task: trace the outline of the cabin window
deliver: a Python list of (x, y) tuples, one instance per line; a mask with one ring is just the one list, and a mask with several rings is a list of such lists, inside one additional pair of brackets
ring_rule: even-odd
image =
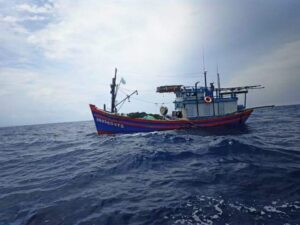
[(183, 96), (181, 92), (177, 92), (176, 95), (176, 97), (182, 97)]
[(175, 104), (175, 108), (183, 108), (183, 103), (181, 102), (176, 102)]

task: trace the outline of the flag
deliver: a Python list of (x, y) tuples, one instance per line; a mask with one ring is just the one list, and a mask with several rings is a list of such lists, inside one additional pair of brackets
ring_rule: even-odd
[(123, 77), (122, 77), (120, 81), (120, 83), (124, 84), (125, 86), (126, 82)]

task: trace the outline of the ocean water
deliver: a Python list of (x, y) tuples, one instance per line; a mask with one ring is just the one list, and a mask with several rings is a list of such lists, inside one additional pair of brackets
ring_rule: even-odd
[(238, 128), (223, 128), (183, 131), (173, 131), (111, 136), (97, 136), (93, 121), (0, 128), (0, 225), (76, 225), (111, 224), (115, 225), (132, 224), (192, 225), (233, 224), (300, 224), (300, 105), (256, 110), (245, 126)]

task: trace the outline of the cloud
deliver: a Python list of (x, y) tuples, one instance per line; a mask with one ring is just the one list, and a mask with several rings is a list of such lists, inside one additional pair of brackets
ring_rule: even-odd
[(4, 106), (0, 113), (0, 124), (5, 125), (27, 124), (41, 122), (48, 122), (78, 120), (85, 120), (90, 114), (88, 108), (88, 102), (96, 101), (97, 91), (100, 88), (105, 88), (100, 85), (88, 85), (84, 82), (79, 83), (77, 79), (68, 80), (68, 76), (57, 77), (56, 75), (43, 73), (30, 70), (20, 69), (2, 68), (0, 71), (0, 104)]
[(57, 60), (68, 60), (87, 69), (92, 68), (98, 70), (103, 70), (103, 67), (110, 67), (110, 72), (116, 64), (121, 68), (125, 69), (135, 67), (137, 71), (140, 69), (153, 71), (161, 67), (166, 67), (180, 57), (178, 53), (183, 46), (186, 39), (186, 34), (190, 32), (186, 27), (191, 21), (189, 14), (191, 10), (189, 4), (179, 3), (175, 3), (171, 4), (146, 2), (134, 4), (126, 4), (121, 2), (101, 1), (91, 1), (87, 5), (85, 1), (78, 1), (74, 3), (71, 1), (56, 1), (55, 8), (59, 20), (50, 24), (46, 28), (33, 33), (29, 36), (28, 41), (42, 49), (47, 58)]
[[(140, 90), (140, 98), (152, 99), (157, 97), (155, 93), (156, 86), (161, 85), (160, 75), (165, 71), (174, 71), (174, 65), (184, 57), (183, 52), (189, 36), (193, 32), (191, 28), (192, 20), (192, 8), (190, 4), (179, 2), (165, 2), (160, 3), (144, 2), (132, 4), (128, 3), (105, 1), (91, 1), (87, 4), (82, 1), (55, 1), (54, 10), (58, 19), (49, 24), (44, 28), (29, 35), (27, 40), (31, 44), (39, 48), (47, 59), (54, 61), (64, 61), (77, 68), (77, 72), (82, 74), (81, 79), (95, 80), (95, 83), (107, 85), (108, 89), (98, 89), (98, 95), (104, 97), (97, 101), (101, 103), (109, 102), (109, 84), (114, 68), (118, 66), (120, 76), (125, 76), (127, 81), (127, 88)], [(157, 111), (157, 105), (141, 104), (143, 110)], [(135, 110), (130, 104), (123, 108), (128, 111)], [(152, 94), (142, 91), (152, 89)]]
[[(124, 105), (123, 112), (136, 111), (158, 112), (159, 105), (152, 104), (156, 102), (172, 102), (174, 95), (159, 95), (155, 93), (156, 86), (171, 84), (180, 84), (191, 85), (203, 76), (199, 73), (190, 76), (191, 72), (202, 71), (202, 48), (205, 47), (205, 59), (210, 81), (213, 68), (219, 63), (224, 85), (241, 85), (259, 82), (266, 86), (265, 90), (257, 91), (260, 95), (250, 94), (249, 103), (254, 105), (281, 102), (300, 102), (295, 92), (298, 82), (299, 36), (299, 3), (291, 1), (284, 3), (277, 1), (271, 5), (267, 2), (258, 4), (230, 1), (225, 4), (213, 3), (209, 1), (138, 1), (58, 0), (40, 1), (30, 0), (21, 2), (13, 0), (0, 2), (0, 102), (5, 108), (1, 115), (0, 124), (41, 123), (68, 120), (90, 119), (88, 103), (100, 105), (110, 102), (109, 86), (115, 67), (118, 67), (118, 78), (125, 77), (127, 91), (138, 89), (140, 94), (136, 97), (153, 103), (141, 102), (137, 99), (132, 98), (132, 103)], [(120, 92), (118, 99), (126, 96)]]
[(40, 14), (51, 13), (52, 9), (52, 6), (49, 4), (45, 4), (42, 6), (38, 6), (31, 4), (27, 4), (23, 3), (25, 4), (20, 4), (16, 6), (16, 8), (18, 11), (32, 13), (36, 14)]
[(235, 73), (230, 82), (227, 83), (228, 86), (262, 84), (266, 88), (259, 91), (253, 90), (254, 93), (250, 93), (250, 105), (279, 104), (296, 104), (300, 102), (300, 97), (299, 93), (300, 85), (300, 41), (293, 41), (295, 42), (286, 43), (274, 50), (266, 53), (265, 55), (259, 57), (245, 68), (242, 70)]
[(46, 18), (42, 16), (38, 16), (36, 15), (34, 16), (29, 16), (20, 18), (20, 17), (5, 16), (1, 18), (0, 19), (1, 21), (9, 23), (16, 24), (17, 22), (30, 21), (42, 21), (46, 19)]

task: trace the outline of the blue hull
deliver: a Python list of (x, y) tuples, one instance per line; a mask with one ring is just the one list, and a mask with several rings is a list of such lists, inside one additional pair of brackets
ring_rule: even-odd
[(249, 109), (231, 114), (223, 116), (214, 117), (206, 118), (201, 118), (194, 120), (157, 120), (135, 119), (110, 113), (97, 108), (95, 105), (89, 105), (93, 116), (97, 131), (98, 135), (106, 134), (127, 133), (148, 132), (168, 130), (183, 129), (196, 128), (211, 127), (229, 125), (237, 124), (241, 124), (245, 123), (248, 118), (251, 114), (253, 110)]

